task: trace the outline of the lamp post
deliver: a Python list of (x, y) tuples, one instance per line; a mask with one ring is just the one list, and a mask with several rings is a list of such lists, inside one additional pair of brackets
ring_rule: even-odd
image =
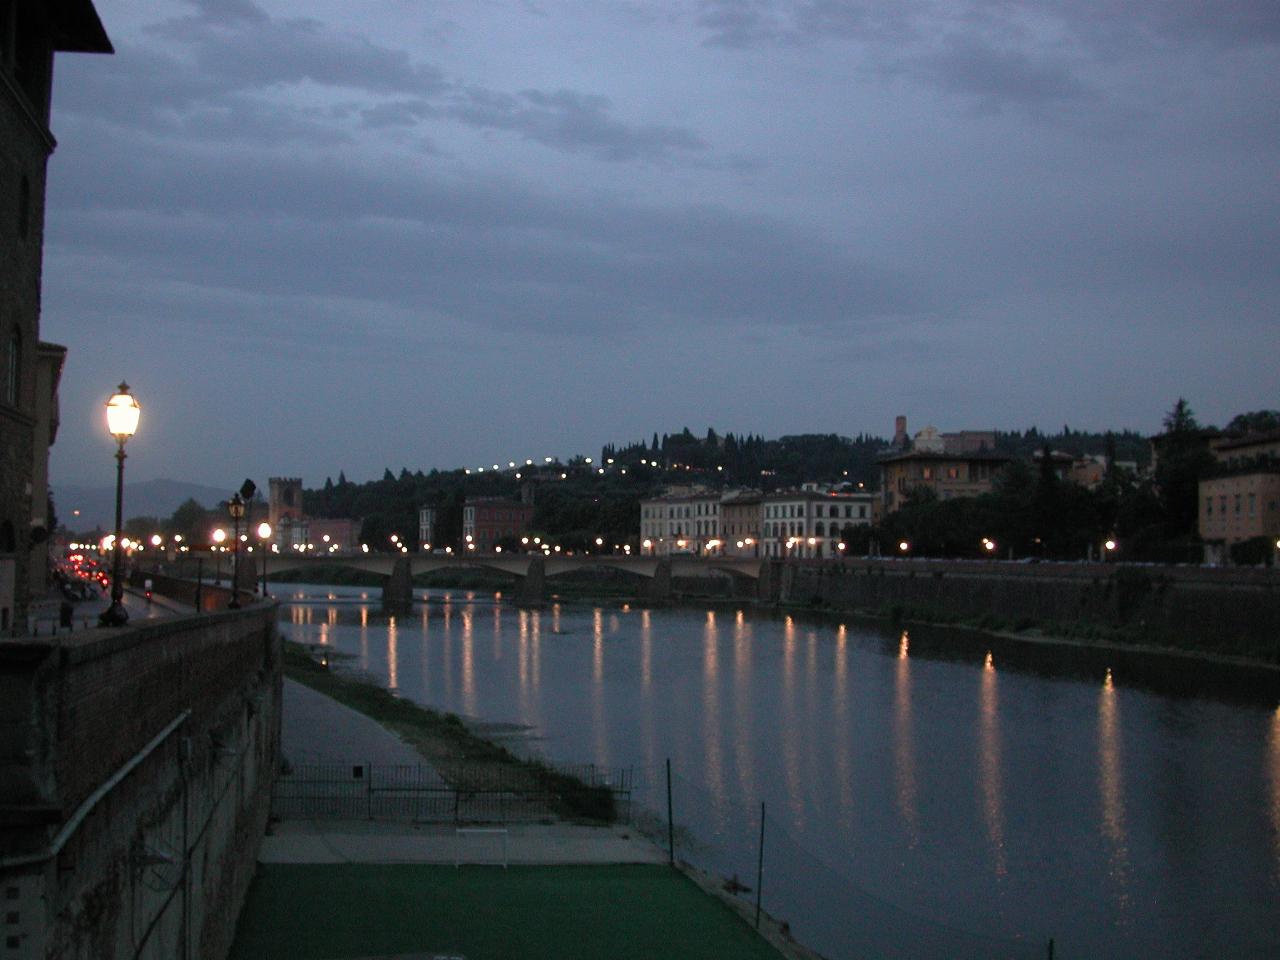
[(108, 431), (117, 442), (117, 473), (115, 515), (115, 529), (112, 574), (111, 605), (98, 617), (101, 626), (121, 626), (128, 622), (128, 614), (123, 605), (122, 562), (122, 503), (125, 443), (136, 431), (140, 415), (140, 407), (136, 399), (130, 394), (127, 383), (121, 382), (116, 393), (106, 402)]
[(227, 608), (237, 609), (241, 606), (238, 599), (239, 579), (239, 545), (240, 539), (239, 528), (240, 520), (244, 518), (245, 504), (239, 493), (233, 495), (228, 505), (228, 512), (233, 521), (233, 555), (232, 596)]
[(215, 568), (215, 584), (220, 584), (220, 575), (221, 553), (224, 549), (222, 545), (226, 538), (226, 532), (220, 528), (218, 528), (213, 531), (211, 536), (213, 543), (211, 550), (214, 554), (216, 563)]
[(262, 561), (262, 597), (265, 601), (268, 597), (268, 587), (267, 560), (269, 552), (269, 543), (272, 533), (272, 529), (269, 522), (264, 521), (258, 525), (257, 532), (261, 548), (263, 552)]

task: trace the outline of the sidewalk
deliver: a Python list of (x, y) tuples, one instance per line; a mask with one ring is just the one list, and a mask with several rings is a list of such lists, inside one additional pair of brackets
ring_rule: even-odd
[(284, 757), (293, 765), (332, 762), (426, 764), (418, 751), (374, 720), (295, 681), (286, 678), (284, 682), (281, 746)]
[(258, 862), (266, 864), (481, 864), (540, 865), (665, 864), (665, 853), (627, 827), (596, 827), (562, 823), (525, 824), (457, 829), (453, 824), (419, 824), (361, 821), (279, 821), (264, 840)]
[[(624, 827), (595, 827), (561, 823), (507, 825), (502, 833), (476, 832), (457, 834), (453, 824), (325, 820), (278, 821), (264, 841), (259, 862), (284, 864), (393, 863), (445, 864), (501, 861), (504, 843), (510, 864), (665, 863), (665, 854)], [(417, 751), (375, 721), (299, 683), (285, 679), (281, 749), (290, 764), (341, 763), (427, 764)]]
[[(153, 594), (151, 603), (147, 602), (143, 591), (126, 586), (122, 600), (131, 622), (190, 615), (195, 613), (194, 608), (168, 598)], [(65, 599), (56, 587), (50, 589), (44, 597), (30, 605), (28, 615), (32, 636), (48, 636), (67, 632), (68, 628), (61, 626), (61, 607)], [(72, 632), (98, 628), (98, 616), (111, 605), (110, 592), (89, 599), (72, 601)]]

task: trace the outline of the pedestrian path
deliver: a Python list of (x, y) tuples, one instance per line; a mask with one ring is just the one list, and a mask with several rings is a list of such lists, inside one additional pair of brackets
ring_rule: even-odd
[(472, 826), (434, 823), (419, 825), (393, 822), (312, 820), (277, 822), (265, 840), (258, 861), (276, 864), (425, 864), (554, 865), (655, 864), (667, 862), (664, 852), (626, 826), (601, 827), (563, 823)]
[(287, 677), (284, 681), (281, 744), (284, 758), (293, 765), (339, 762), (422, 764), (427, 763), (416, 749), (372, 719)]
[[(511, 824), (504, 828), (464, 826), (460, 834), (454, 824), (324, 820), (279, 821), (264, 841), (259, 860), (265, 863), (388, 863), (452, 864), (459, 862), (493, 862), (504, 858), (511, 864), (663, 863), (665, 854), (625, 827), (596, 827), (565, 823)], [(290, 764), (339, 763), (426, 764), (418, 751), (375, 721), (293, 680), (284, 680), (282, 751)]]

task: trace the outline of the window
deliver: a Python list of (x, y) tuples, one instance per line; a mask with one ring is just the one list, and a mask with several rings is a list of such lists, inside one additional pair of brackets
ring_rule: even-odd
[(1248, 495), (1248, 511), (1251, 516), (1256, 513), (1256, 496), (1253, 492)]
[(946, 472), (948, 479), (955, 480), (959, 478), (959, 469), (956, 467), (949, 467)]
[(1234, 511), (1236, 515), (1240, 515), (1242, 511), (1242, 497), (1239, 493), (1234, 496)]
[(1205, 501), (1206, 511), (1206, 515), (1211, 517), (1213, 514), (1213, 497), (1206, 497)]
[(933, 479), (933, 467), (922, 467), (922, 478), (925, 480), (929, 480)]

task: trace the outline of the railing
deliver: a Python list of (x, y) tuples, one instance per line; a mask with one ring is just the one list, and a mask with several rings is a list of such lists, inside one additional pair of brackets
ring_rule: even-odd
[[(419, 822), (486, 823), (528, 822), (555, 818), (554, 812), (561, 795), (542, 785), (524, 770), (485, 762), (471, 763), (454, 761), (442, 766), (337, 762), (296, 766), (276, 780), (272, 798), (272, 815), (281, 819), (323, 818), (343, 819), (404, 820)], [(607, 788), (612, 794), (620, 820), (629, 818), (632, 774), (629, 769), (610, 770), (593, 766), (555, 767), (555, 771), (591, 788)]]

